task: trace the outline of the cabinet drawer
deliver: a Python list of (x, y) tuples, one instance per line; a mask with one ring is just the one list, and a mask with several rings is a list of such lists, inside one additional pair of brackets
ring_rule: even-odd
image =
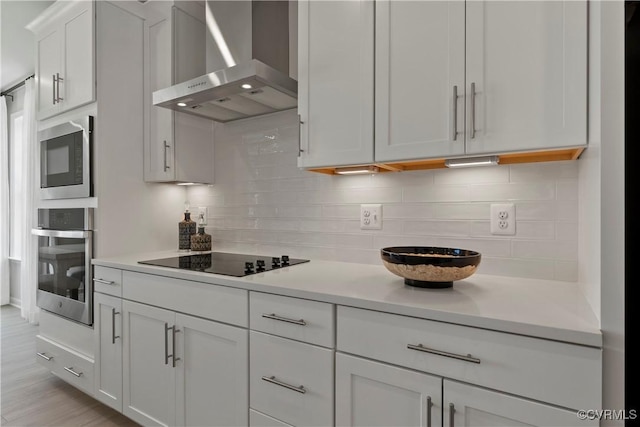
[(93, 277), (94, 291), (97, 292), (120, 297), (122, 296), (122, 270), (99, 266), (94, 266), (94, 273)]
[(287, 424), (276, 419), (251, 409), (249, 412), (250, 427), (293, 427), (289, 424)]
[(213, 320), (245, 327), (248, 327), (248, 291), (239, 289), (200, 282), (183, 280), (148, 274), (124, 271), (123, 276), (124, 289), (123, 298)]
[(93, 396), (94, 361), (74, 351), (61, 346), (40, 336), (36, 337), (37, 360), (44, 366), (57, 376), (88, 394)]
[(250, 338), (250, 406), (254, 409), (289, 424), (296, 425), (320, 425), (325, 426), (333, 424), (334, 351), (304, 343), (251, 331)]
[(334, 347), (334, 308), (332, 304), (256, 292), (250, 292), (250, 329), (256, 330), (284, 337), (332, 348)]
[(599, 408), (601, 404), (601, 353), (600, 349), (421, 319), (346, 307), (337, 307), (337, 347), (339, 351), (355, 354), (486, 387), (508, 392), (573, 409), (588, 408)]

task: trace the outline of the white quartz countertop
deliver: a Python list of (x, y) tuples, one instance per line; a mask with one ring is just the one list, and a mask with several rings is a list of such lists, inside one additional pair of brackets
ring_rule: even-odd
[(404, 284), (403, 279), (387, 271), (384, 266), (316, 260), (306, 263), (238, 278), (229, 276), (139, 264), (138, 261), (172, 257), (179, 255), (175, 250), (92, 260), (95, 265), (189, 280), (308, 299), (493, 330), (596, 347), (602, 347), (602, 336), (597, 319), (576, 283), (475, 274), (467, 279), (455, 282), (452, 288), (442, 289), (415, 288)]

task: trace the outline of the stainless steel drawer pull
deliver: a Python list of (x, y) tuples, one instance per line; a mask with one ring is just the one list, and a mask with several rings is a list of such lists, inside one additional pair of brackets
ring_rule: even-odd
[(117, 336), (116, 333), (116, 325), (115, 316), (120, 314), (120, 312), (117, 312), (115, 308), (112, 308), (112, 344), (115, 344), (115, 340), (121, 337), (119, 336)]
[(51, 356), (47, 356), (45, 353), (37, 352), (37, 356), (38, 356), (46, 360), (46, 361), (50, 361), (55, 357)]
[[(180, 358), (175, 358), (176, 346), (176, 333), (181, 331), (175, 328), (177, 327), (174, 325), (169, 328), (168, 323), (165, 323), (165, 344), (164, 348), (165, 352), (165, 365), (169, 365), (168, 361), (170, 357), (172, 360), (172, 367), (176, 367), (176, 361), (181, 360)], [(172, 354), (169, 354), (168, 343), (168, 333), (170, 329), (172, 332)]]
[(263, 380), (270, 383), (295, 391), (299, 393), (304, 394), (306, 393), (306, 389), (302, 385), (297, 387), (283, 382), (279, 380), (277, 380), (275, 376), (263, 376), (262, 379)]
[(64, 370), (68, 372), (77, 377), (81, 377), (83, 374), (82, 372), (78, 372), (74, 371), (73, 367), (64, 367)]
[(60, 77), (59, 73), (56, 73), (56, 87), (57, 91), (56, 102), (60, 102), (64, 100), (64, 98), (60, 97), (60, 82), (65, 80), (61, 77)]
[(475, 82), (472, 82), (470, 91), (471, 91), (470, 95), (471, 111), (471, 121), (470, 138), (473, 139), (475, 138), (476, 128), (475, 130), (476, 124), (476, 109), (475, 111), (476, 93)]
[(472, 356), (473, 355), (467, 354), (466, 356), (434, 349), (426, 347), (421, 344), (416, 345), (408, 344), (407, 347), (408, 349), (420, 351), (428, 353), (442, 356), (456, 359), (472, 363), (480, 364), (481, 360)]
[(427, 408), (427, 427), (432, 427), (432, 417), (431, 410), (433, 403), (432, 405), (432, 400), (430, 396), (429, 397), (428, 395), (426, 404)]
[(455, 141), (457, 140), (457, 133), (458, 135), (457, 126), (457, 110), (458, 96), (457, 85), (454, 85), (453, 88), (453, 133), (452, 140)]
[(163, 142), (164, 144), (163, 150), (164, 150), (163, 154), (164, 158), (164, 171), (166, 172), (170, 167), (168, 164), (167, 155), (167, 151), (170, 147), (170, 146), (165, 139)]
[(262, 317), (265, 318), (290, 323), (302, 326), (306, 326), (307, 325), (306, 321), (303, 320), (305, 319), (298, 319), (300, 320), (288, 318), (276, 315), (275, 313), (268, 314), (263, 312)]
[(55, 105), (57, 101), (56, 92), (56, 76), (54, 73), (52, 76), (52, 88), (53, 96), (52, 103)]
[(97, 278), (93, 278), (93, 280), (94, 282), (103, 284), (108, 285), (115, 285), (115, 282)]
[(454, 421), (455, 415), (455, 408), (453, 403), (450, 403), (449, 406), (449, 427), (455, 427), (455, 419)]

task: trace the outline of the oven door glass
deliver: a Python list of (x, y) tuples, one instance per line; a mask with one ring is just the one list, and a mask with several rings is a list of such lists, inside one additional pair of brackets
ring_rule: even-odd
[(83, 131), (81, 130), (73, 133), (41, 141), (41, 188), (49, 188), (83, 184)]
[[(91, 232), (81, 231), (64, 231), (42, 230), (43, 233), (49, 232), (54, 235), (46, 236), (38, 235), (38, 290), (71, 300), (86, 303), (91, 287), (87, 282), (88, 278), (87, 272), (88, 268), (87, 245), (90, 239), (84, 235)], [(75, 235), (80, 237), (68, 237)]]

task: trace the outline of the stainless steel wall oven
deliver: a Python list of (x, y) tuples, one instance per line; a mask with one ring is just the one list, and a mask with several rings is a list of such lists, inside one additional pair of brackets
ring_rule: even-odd
[(38, 228), (32, 230), (32, 234), (38, 236), (38, 259), (37, 304), (40, 308), (91, 326), (93, 322), (93, 290), (91, 262), (93, 250), (93, 208), (67, 208), (65, 209), (38, 209)]

